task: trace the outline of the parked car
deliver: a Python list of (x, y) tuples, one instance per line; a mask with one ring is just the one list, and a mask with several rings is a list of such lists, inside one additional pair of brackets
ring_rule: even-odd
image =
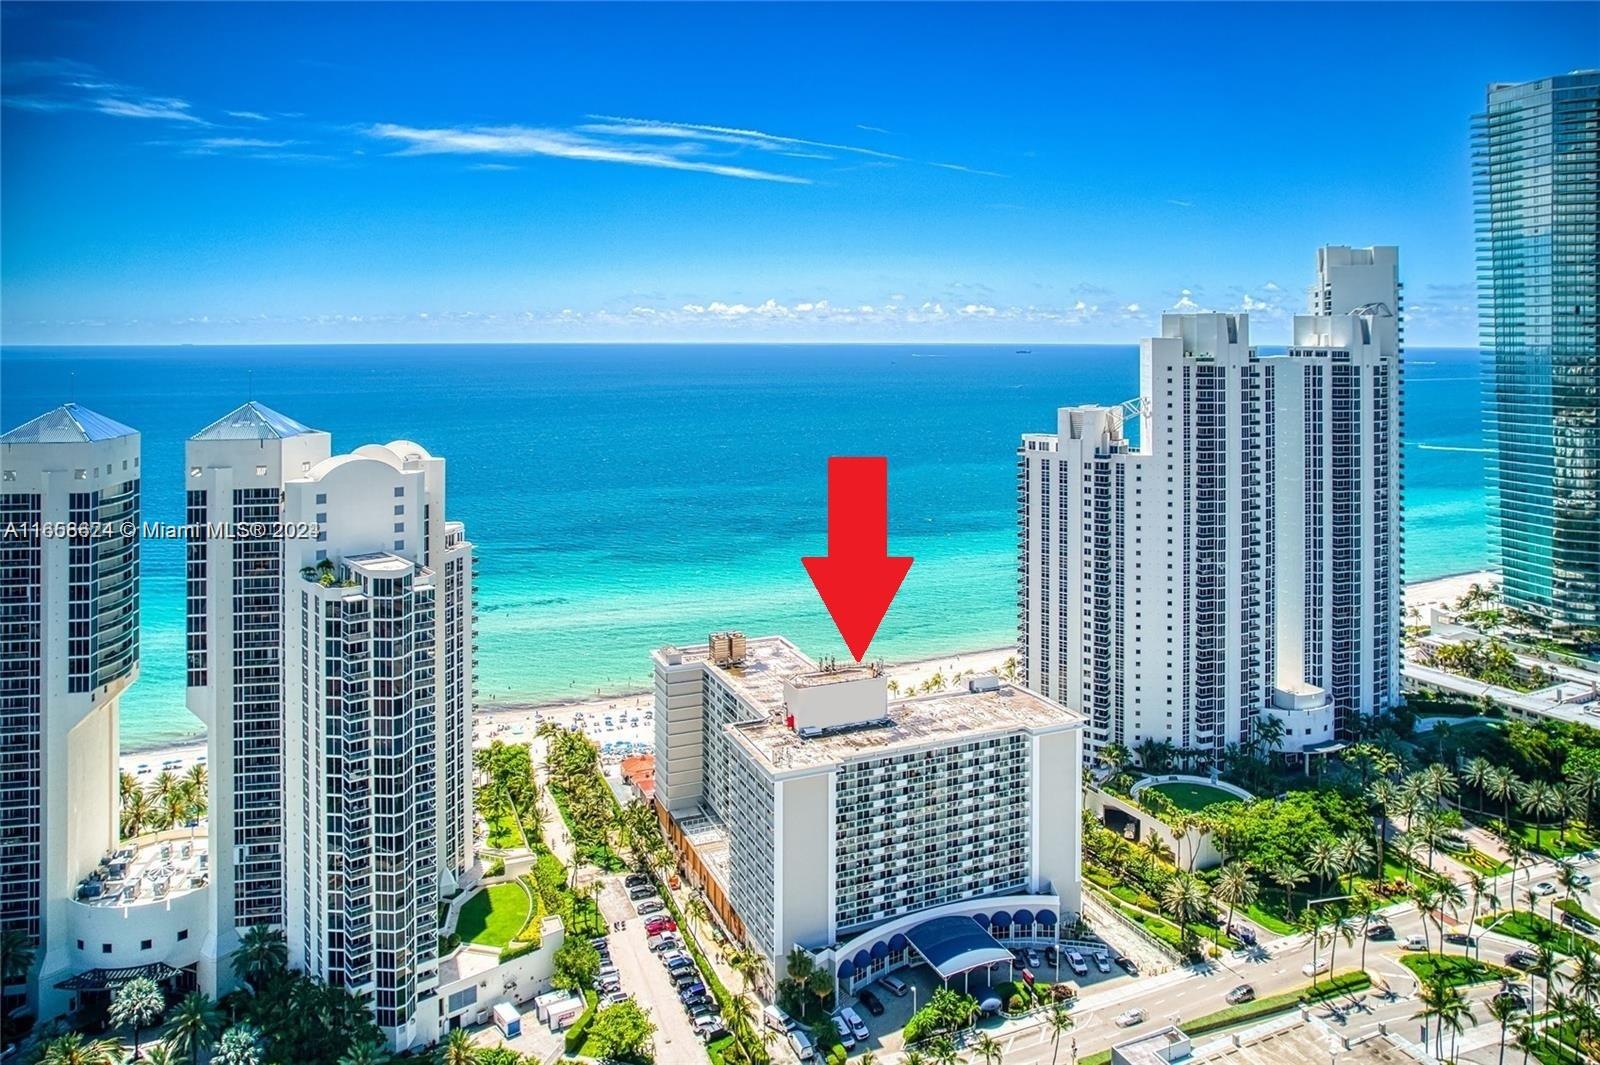
[(1027, 964), (1031, 967), (1036, 969), (1040, 967), (1043, 963), (1042, 957), (1039, 951), (1035, 949), (1028, 949), (1026, 952)]
[(794, 1030), (798, 1023), (776, 1004), (765, 1006), (762, 1011), (762, 1021), (765, 1026), (780, 1033)]
[(1531, 969), (1538, 961), (1537, 954), (1531, 950), (1523, 949), (1515, 949), (1504, 956), (1505, 963), (1512, 967), (1523, 970)]
[(681, 1002), (693, 1017), (694, 1010), (702, 1007), (709, 1008), (711, 1000), (705, 992), (691, 992), (686, 991), (680, 994)]
[(1138, 976), (1140, 971), (1135, 960), (1126, 955), (1122, 955), (1115, 958), (1115, 964), (1122, 969), (1128, 974), (1134, 976)]
[(615, 1005), (628, 1000), (630, 996), (619, 989), (607, 993), (601, 1000), (602, 1005), (606, 1006)]
[(703, 1041), (710, 1042), (724, 1035), (722, 1020), (716, 1016), (698, 1018), (692, 1023), (696, 1033)]
[(1084, 958), (1076, 949), (1068, 949), (1066, 953), (1067, 962), (1072, 971), (1077, 975), (1081, 977), (1087, 975), (1088, 968)]
[(858, 1042), (867, 1040), (870, 1034), (860, 1016), (848, 1005), (838, 1011), (838, 1016), (842, 1018), (850, 1028), (852, 1034)]
[(641, 916), (645, 916), (659, 912), (664, 909), (664, 903), (658, 898), (650, 898), (638, 903), (636, 907), (636, 912)]
[(1142, 1023), (1146, 1018), (1146, 1012), (1140, 1008), (1132, 1008), (1119, 1015), (1115, 1019), (1115, 1024), (1119, 1027), (1131, 1027)]
[(796, 1029), (788, 1032), (788, 1039), (791, 1049), (799, 1060), (803, 1062), (811, 1060), (814, 1055), (814, 1047), (808, 1034), (802, 1030)]
[(1368, 940), (1377, 941), (1391, 941), (1395, 939), (1395, 933), (1393, 927), (1385, 923), (1372, 923), (1365, 929), (1365, 936)]
[(650, 936), (647, 940), (647, 947), (654, 952), (660, 952), (682, 948), (682, 943), (673, 933), (663, 933)]
[(650, 879), (647, 874), (639, 873), (634, 873), (627, 876), (624, 881), (625, 885), (630, 889), (648, 885), (650, 884)]
[(1054, 968), (1059, 965), (1059, 953), (1054, 945), (1050, 945), (1045, 948), (1045, 961)]
[(1091, 956), (1096, 968), (1103, 973), (1109, 973), (1112, 967), (1110, 957), (1107, 951), (1103, 950), (1097, 950)]
[(646, 931), (649, 936), (666, 931), (677, 931), (677, 925), (672, 918), (663, 916), (649, 919), (646, 924)]
[(1231, 989), (1225, 996), (1225, 1001), (1232, 1005), (1252, 1001), (1255, 997), (1255, 990), (1251, 984), (1240, 984)]
[(886, 975), (877, 982), (896, 997), (902, 997), (906, 995), (909, 989), (907, 984), (895, 975)]
[(872, 1015), (876, 1017), (884, 1014), (885, 1008), (881, 1000), (876, 994), (869, 989), (862, 989), (856, 996), (858, 1002)]
[(856, 1041), (849, 1025), (841, 1016), (835, 1014), (830, 1018), (839, 1038), (840, 1043), (848, 1051), (854, 1047)]
[(679, 992), (680, 999), (686, 1002), (690, 999), (706, 994), (706, 989), (705, 984), (697, 980), (686, 987)]

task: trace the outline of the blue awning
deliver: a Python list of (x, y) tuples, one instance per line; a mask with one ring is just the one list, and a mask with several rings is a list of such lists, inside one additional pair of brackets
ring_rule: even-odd
[(1011, 922), (1011, 918), (1009, 914), (1004, 911), (999, 911), (992, 917), (992, 926), (998, 928), (1005, 928), (1010, 926)]
[(847, 979), (854, 974), (856, 968), (851, 960), (847, 959), (840, 963), (838, 970), (838, 974), (841, 979)]
[(1026, 909), (1020, 909), (1013, 914), (1013, 920), (1019, 925), (1027, 925), (1032, 923), (1034, 918), (1032, 912)]
[(1057, 923), (1057, 919), (1055, 914), (1049, 910), (1041, 910), (1036, 916), (1036, 921), (1040, 924), (1047, 927), (1054, 927)]
[(972, 918), (979, 926), (987, 928), (990, 924), (990, 919), (988, 915), (983, 913), (974, 914)]
[(853, 961), (856, 969), (861, 970), (865, 970), (870, 966), (871, 958), (866, 950), (860, 950), (854, 956)]
[(887, 958), (889, 953), (889, 948), (884, 942), (880, 941), (873, 945), (870, 952), (873, 960), (882, 960)]
[(896, 933), (891, 938), (888, 945), (891, 952), (904, 950), (908, 944), (908, 940), (904, 934)]
[(906, 934), (910, 943), (943, 980), (972, 969), (1012, 960), (1012, 954), (969, 916), (948, 916), (931, 919), (909, 929)]

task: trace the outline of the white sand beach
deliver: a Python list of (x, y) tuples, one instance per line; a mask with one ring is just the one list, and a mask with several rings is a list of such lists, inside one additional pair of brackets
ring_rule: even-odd
[[(529, 738), (542, 721), (551, 720), (565, 727), (576, 723), (601, 743), (647, 744), (653, 742), (653, 729), (645, 714), (653, 708), (653, 694), (646, 688), (636, 692), (571, 702), (547, 703), (506, 701), (480, 704), (475, 715), (475, 745), (484, 747), (494, 739), (516, 742)], [(938, 671), (951, 681), (969, 671), (978, 674), (999, 672), (1006, 660), (1015, 654), (1014, 645), (887, 664), (887, 673), (905, 690), (913, 689)], [(1487, 571), (1477, 571), (1408, 584), (1403, 593), (1408, 618), (1413, 608), (1421, 615), (1430, 604), (1455, 603), (1473, 584), (1498, 585), (1500, 575)], [(121, 756), (121, 766), (148, 782), (168, 762), (179, 772), (206, 756), (204, 743), (189, 743), (156, 750), (139, 751)]]

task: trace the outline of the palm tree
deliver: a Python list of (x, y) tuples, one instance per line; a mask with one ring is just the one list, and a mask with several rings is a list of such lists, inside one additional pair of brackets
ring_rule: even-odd
[(475, 1065), (474, 1044), (470, 1036), (464, 1029), (452, 1029), (440, 1049), (440, 1065)]
[(751, 990), (756, 984), (764, 970), (765, 957), (758, 952), (743, 949), (733, 951), (727, 958), (730, 967), (741, 976), (743, 983), (742, 995), (749, 995)]
[(220, 1030), (221, 1014), (207, 997), (199, 992), (191, 992), (175, 1006), (172, 1013), (169, 1035), (175, 1050), (180, 1053), (188, 1052), (192, 1065), (198, 1065), (201, 1048), (210, 1044)]
[(1361, 885), (1356, 892), (1356, 903), (1362, 915), (1361, 938), (1361, 968), (1365, 971), (1365, 959), (1369, 940), (1366, 934), (1377, 909), (1383, 905), (1383, 899), (1368, 885)]
[(1535, 839), (1542, 843), (1542, 830), (1545, 817), (1555, 813), (1560, 809), (1560, 798), (1552, 786), (1543, 781), (1535, 781), (1523, 786), (1518, 796), (1518, 804), (1521, 809), (1534, 817), (1536, 830)]
[(1066, 1008), (1058, 1003), (1051, 1010), (1045, 1019), (1052, 1036), (1052, 1054), (1051, 1065), (1055, 1065), (1059, 1052), (1059, 1045), (1062, 1035), (1073, 1028), (1075, 1022)]
[(1518, 999), (1511, 995), (1502, 994), (1492, 997), (1487, 1004), (1491, 1018), (1499, 1024), (1499, 1048), (1498, 1065), (1504, 1065), (1506, 1039), (1508, 1027), (1516, 1020), (1522, 1009)]
[(166, 1009), (165, 995), (155, 981), (147, 977), (138, 977), (123, 984), (115, 990), (108, 1015), (113, 1026), (128, 1025), (132, 1030), (134, 1060), (139, 1058), (141, 1030), (159, 1021)]
[(0, 984), (8, 985), (22, 981), (32, 968), (36, 953), (34, 941), (19, 928), (7, 928), (0, 931)]
[(1511, 870), (1510, 890), (1511, 912), (1515, 915), (1517, 898), (1516, 887), (1516, 878), (1520, 867), (1528, 852), (1527, 846), (1519, 835), (1510, 834), (1509, 823), (1507, 827), (1508, 835), (1505, 840), (1505, 844)]
[(70, 1032), (49, 1041), (43, 1048), (40, 1065), (121, 1065), (125, 1060), (125, 1051), (116, 1041), (101, 1039), (88, 1039), (78, 1032)]
[(355, 1044), (338, 1059), (338, 1065), (386, 1065), (392, 1059), (380, 1042), (367, 1042), (363, 1041)]
[(216, 1053), (212, 1060), (212, 1065), (262, 1065), (261, 1039), (259, 1031), (248, 1023), (241, 1022), (226, 1030), (219, 1041)]
[(121, 769), (118, 777), (119, 787), (119, 802), (125, 805), (132, 795), (142, 790), (136, 775), (125, 769)]
[[(1354, 934), (1348, 923), (1342, 910), (1342, 904), (1336, 903), (1333, 918), (1329, 925), (1329, 933), (1328, 938), (1330, 947), (1329, 960), (1329, 974), (1332, 978), (1338, 945), (1341, 940), (1348, 946), (1352, 946), (1354, 941)], [(1313, 986), (1315, 987), (1316, 975), (1314, 971), (1313, 976)]]
[(1373, 848), (1364, 835), (1353, 832), (1337, 841), (1335, 851), (1340, 871), (1349, 878), (1345, 891), (1353, 892), (1355, 874), (1363, 872), (1369, 867), (1374, 857)]
[(1566, 780), (1575, 795), (1581, 798), (1583, 818), (1586, 827), (1593, 828), (1592, 813), (1594, 804), (1600, 793), (1600, 768), (1589, 766), (1571, 766), (1566, 771)]
[(931, 1061), (937, 1065), (959, 1065), (960, 1059), (958, 1051), (953, 1040), (948, 1036), (940, 1036), (932, 1042), (929, 1049)]
[(1279, 888), (1286, 892), (1286, 911), (1292, 918), (1293, 912), (1293, 891), (1296, 886), (1305, 882), (1307, 874), (1303, 869), (1291, 862), (1286, 862), (1268, 869), (1267, 874)]
[(1214, 896), (1227, 906), (1226, 924), (1231, 926), (1235, 907), (1247, 908), (1255, 902), (1258, 894), (1258, 887), (1250, 875), (1248, 863), (1244, 861), (1235, 861), (1226, 866), (1219, 876), (1213, 891)]
[(1313, 974), (1313, 986), (1315, 988), (1318, 953), (1321, 946), (1328, 942), (1328, 937), (1314, 908), (1308, 905), (1301, 912), (1295, 922), (1299, 931), (1306, 933), (1313, 950), (1312, 962)]
[(1186, 938), (1193, 935), (1188, 926), (1204, 908), (1208, 897), (1203, 884), (1191, 874), (1180, 872), (1174, 874), (1162, 887), (1159, 896), (1162, 908), (1171, 914)]
[(153, 1045), (144, 1056), (145, 1065), (181, 1065), (181, 1055), (168, 1042), (160, 1042)]
[(1451, 986), (1444, 977), (1435, 977), (1424, 985), (1419, 994), (1424, 1009), (1413, 1015), (1413, 1019), (1434, 1019), (1436, 1023), (1436, 1057), (1443, 1058), (1442, 1036), (1445, 1029), (1449, 1028), (1455, 1038), (1465, 1029), (1465, 1020), (1476, 1020), (1466, 996), (1458, 987)]
[(233, 958), (233, 965), (237, 975), (257, 992), (268, 977), (284, 970), (287, 965), (287, 949), (284, 934), (264, 924), (257, 924), (247, 929)]
[(987, 1032), (982, 1032), (973, 1044), (973, 1049), (986, 1065), (997, 1065), (1003, 1058), (1003, 1046)]
[(1428, 918), (1439, 902), (1439, 893), (1437, 887), (1427, 882), (1419, 882), (1411, 887), (1409, 895), (1417, 907), (1422, 918), (1422, 927), (1425, 944), (1425, 952), (1432, 949), (1428, 945)]
[[(1470, 913), (1467, 928), (1469, 941), (1473, 937), (1472, 933), (1480, 903), (1485, 898), (1493, 898), (1492, 879), (1480, 873), (1473, 871), (1468, 872), (1468, 888), (1472, 896)], [(1470, 943), (1463, 948), (1464, 956), (1470, 949)]]
[(1486, 779), (1485, 789), (1488, 796), (1502, 801), (1502, 821), (1508, 835), (1512, 832), (1510, 814), (1511, 802), (1520, 790), (1520, 782), (1512, 771), (1504, 767), (1495, 767), (1494, 772)]
[[(1537, 976), (1544, 980), (1547, 1005), (1550, 995), (1552, 982), (1559, 970), (1560, 959), (1548, 944), (1538, 944), (1535, 948), (1535, 962), (1529, 969), (1530, 981), (1530, 992), (1533, 977)], [(1536, 1025), (1538, 1015), (1534, 1012), (1530, 1017), (1530, 1021)]]
[(1488, 784), (1495, 771), (1495, 765), (1483, 756), (1478, 756), (1471, 759), (1467, 764), (1464, 771), (1463, 778), (1467, 784), (1477, 792), (1480, 802), (1486, 796)]
[(1377, 866), (1381, 877), (1385, 865), (1384, 854), (1390, 822), (1390, 811), (1396, 800), (1396, 789), (1392, 782), (1385, 779), (1374, 781), (1369, 793), (1371, 799), (1378, 811), (1378, 824), (1375, 834), (1376, 844)]
[(814, 969), (806, 981), (804, 989), (817, 999), (819, 1009), (826, 1009), (828, 999), (833, 993), (834, 989), (832, 976), (827, 969)]
[(1339, 869), (1339, 858), (1333, 839), (1326, 837), (1320, 837), (1313, 840), (1306, 856), (1306, 867), (1319, 877), (1319, 883), (1324, 883)]
[(156, 824), (158, 828), (169, 828), (173, 824), (166, 816), (171, 809), (174, 797), (179, 785), (179, 778), (169, 770), (163, 770), (153, 780), (149, 789), (149, 794), (157, 813)]
[(1587, 811), (1587, 800), (1573, 785), (1564, 782), (1553, 786), (1553, 790), (1557, 804), (1560, 822), (1559, 840), (1564, 843), (1569, 820), (1581, 810)]
[(1444, 936), (1443, 913), (1448, 908), (1453, 919), (1458, 919), (1460, 907), (1466, 903), (1465, 895), (1460, 884), (1448, 879), (1441, 879), (1435, 883), (1436, 901), (1435, 921), (1439, 929), (1442, 954), (1444, 950)]
[(121, 803), (120, 818), (120, 834), (123, 839), (133, 838), (143, 833), (146, 827), (151, 824), (155, 815), (155, 808), (148, 793), (142, 789), (137, 789)]

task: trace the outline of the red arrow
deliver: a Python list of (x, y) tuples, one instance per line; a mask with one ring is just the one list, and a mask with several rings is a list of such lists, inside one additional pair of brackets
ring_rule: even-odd
[(829, 458), (828, 556), (801, 559), (852, 655), (862, 661), (914, 558), (887, 556), (887, 460), (883, 457), (836, 457)]

